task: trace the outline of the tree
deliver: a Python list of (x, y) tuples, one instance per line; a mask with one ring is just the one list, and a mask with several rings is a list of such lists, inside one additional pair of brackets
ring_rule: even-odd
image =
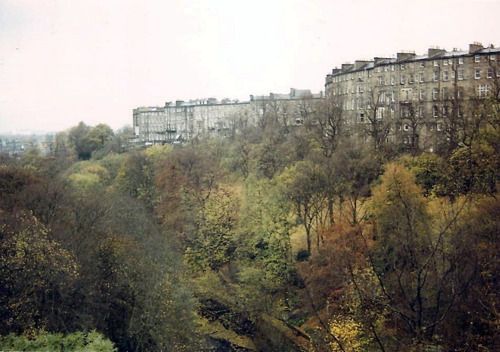
[(364, 129), (365, 133), (370, 137), (374, 150), (379, 150), (382, 145), (386, 143), (386, 140), (393, 126), (391, 120), (388, 118), (387, 105), (388, 98), (385, 91), (379, 91), (373, 90), (367, 104), (366, 114), (367, 122)]
[(424, 191), (424, 196), (428, 197), (429, 196), (437, 191), (440, 192), (435, 188), (440, 188), (444, 181), (445, 176), (443, 173), (443, 168), (445, 168), (445, 161), (436, 154), (425, 153), (414, 157), (407, 157), (402, 159), (406, 167), (410, 169), (415, 175), (415, 181)]
[(343, 129), (345, 122), (343, 115), (343, 101), (337, 96), (330, 95), (311, 106), (304, 107), (301, 110), (306, 117), (305, 122), (305, 127), (313, 131), (313, 137), (325, 157), (332, 157), (337, 148), (342, 137)]
[[(108, 125), (104, 124), (99, 124), (94, 127), (85, 135), (84, 139), (86, 144), (87, 144), (92, 156), (102, 158), (105, 154), (110, 152), (110, 148), (114, 138), (114, 133), (112, 129)], [(117, 150), (121, 150), (118, 147)], [(109, 151), (106, 151), (107, 148)]]
[(134, 151), (129, 154), (120, 169), (116, 178), (115, 187), (119, 189), (122, 193), (141, 200), (149, 209), (153, 209), (154, 206), (158, 204), (158, 191), (155, 186), (155, 168), (152, 160), (146, 156), (146, 154), (138, 151)]
[[(439, 218), (444, 219), (433, 224), (429, 210), (420, 188), (415, 185), (413, 175), (398, 164), (389, 164), (381, 179), (382, 183), (374, 189), (372, 202), (373, 212), (376, 227), (373, 234), (375, 241), (372, 249), (368, 250), (368, 257), (380, 294), (375, 296), (371, 292), (374, 288), (363, 288), (362, 280), (352, 271), (352, 279), (366, 306), (376, 306), (389, 312), (386, 316), (393, 325), (399, 327), (400, 333), (405, 333), (409, 343), (419, 348), (429, 344), (434, 345), (440, 342), (435, 340), (435, 335), (447, 320), (449, 312), (470, 282), (473, 274), (465, 268), (461, 259), (449, 245), (452, 230), (463, 209), (463, 203), (458, 207), (452, 207), (450, 212)], [(440, 204), (440, 209), (447, 209)]]
[(4, 323), (0, 329), (1, 335), (13, 332), (35, 331), (40, 329), (55, 330), (59, 329), (74, 318), (67, 297), (71, 291), (78, 274), (78, 266), (73, 256), (58, 243), (50, 238), (49, 231), (36, 217), (24, 212), (8, 213), (0, 210), (1, 225), (0, 232), (0, 315)]
[(442, 183), (439, 188), (442, 193), (454, 197), (460, 195), (465, 195), (474, 193), (478, 193), (494, 195), (497, 191), (497, 185), (500, 178), (498, 172), (500, 164), (500, 160), (499, 156), (491, 146), (486, 143), (479, 141), (470, 147), (466, 146), (460, 147), (455, 150), (449, 158), (446, 172), (441, 179)]
[(262, 314), (281, 317), (284, 309), (289, 310), (293, 296), (291, 292), (294, 276), (294, 262), (290, 237), (293, 225), (290, 215), (290, 201), (284, 197), (280, 185), (275, 182), (264, 179), (256, 179), (251, 175), (246, 181), (237, 233), (237, 247), (236, 251), (238, 270), (237, 282), (239, 286), (238, 299), (239, 305), (244, 305), (242, 309), (246, 310), (258, 321), (262, 318)]
[[(401, 119), (400, 126), (404, 132), (403, 133), (403, 142), (405, 147), (409, 148), (412, 154), (416, 155), (420, 149), (420, 132), (422, 128), (426, 121), (424, 117), (424, 111), (423, 113), (424, 106), (418, 102), (416, 103), (412, 102), (406, 103), (400, 102), (400, 107)], [(405, 93), (410, 95), (410, 92)]]
[(471, 350), (497, 350), (500, 346), (499, 334), (500, 330), (499, 297), (497, 293), (500, 288), (500, 260), (498, 254), (500, 250), (500, 242), (498, 236), (500, 232), (500, 224), (498, 220), (498, 215), (500, 211), (500, 202), (494, 198), (484, 198), (480, 197), (473, 202), (455, 231), (455, 235), (451, 243), (464, 263), (464, 267), (474, 274), (472, 282), (468, 284), (468, 288), (462, 299), (451, 309), (449, 322), (445, 327), (443, 335), (447, 337), (443, 341), (444, 349), (461, 351), (466, 349)]
[(234, 233), (237, 222), (237, 213), (238, 205), (234, 196), (231, 192), (222, 188), (219, 188), (209, 196), (200, 214), (198, 235), (191, 240), (192, 246), (187, 248), (185, 256), (187, 261), (194, 269), (205, 270), (217, 270), (232, 260), (236, 246)]
[(326, 180), (319, 166), (307, 161), (300, 161), (284, 171), (280, 176), (279, 181), (283, 188), (284, 195), (291, 201), (295, 208), (297, 215), (306, 232), (307, 252), (311, 255), (312, 231), (315, 227), (317, 234), (317, 247), (319, 247), (320, 241), (318, 230), (323, 209), (325, 209), (327, 196), (326, 189)]
[(381, 173), (382, 169), (381, 160), (373, 153), (366, 153), (357, 149), (351, 149), (347, 148), (337, 154), (334, 160), (335, 173), (331, 172), (329, 174), (336, 178), (336, 187), (329, 186), (332, 191), (336, 189), (340, 202), (341, 209), (347, 203), (348, 215), (348, 221), (352, 226), (356, 226), (363, 220), (367, 220), (367, 210), (364, 206), (371, 195), (371, 187)]
[(93, 153), (104, 148), (107, 143), (113, 138), (114, 134), (111, 128), (105, 124), (100, 124), (92, 128), (81, 121), (79, 124), (68, 131), (68, 140), (75, 150), (79, 160), (87, 160), (91, 158)]
[(70, 144), (72, 145), (76, 152), (78, 159), (82, 160), (86, 160), (90, 159), (92, 152), (91, 146), (89, 145), (85, 139), (86, 135), (91, 131), (91, 127), (87, 126), (85, 123), (81, 122), (78, 125), (72, 128), (68, 132), (68, 139)]

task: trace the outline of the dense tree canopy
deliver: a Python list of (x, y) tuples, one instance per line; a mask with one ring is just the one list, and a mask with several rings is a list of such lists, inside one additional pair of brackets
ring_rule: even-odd
[(129, 129), (115, 132), (106, 125), (88, 126), (83, 123), (55, 136), (46, 155), (34, 147), (16, 158), (1, 156), (0, 164), (0, 335), (22, 334), (27, 339), (41, 336), (86, 336), (94, 331), (98, 339), (109, 338), (120, 351), (497, 351), (500, 347), (500, 260), (498, 183), (500, 178), (498, 101), (476, 101), (469, 121), (457, 125), (452, 139), (437, 155), (391, 145), (383, 136), (391, 126), (381, 126), (376, 117), (376, 104), (365, 126), (375, 142), (365, 150), (352, 145), (339, 102), (327, 100), (317, 106), (305, 101), (298, 107), (305, 124), (296, 127), (285, 123), (286, 106), (268, 105), (257, 127), (245, 126), (242, 135), (235, 132), (228, 139), (196, 140), (184, 145), (160, 145), (144, 148), (128, 144)]

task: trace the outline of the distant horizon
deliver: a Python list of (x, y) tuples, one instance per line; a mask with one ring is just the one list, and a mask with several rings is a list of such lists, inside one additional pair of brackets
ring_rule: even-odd
[[(31, 129), (26, 129), (10, 131), (4, 131), (0, 130), (0, 136), (38, 136), (42, 136), (64, 132), (73, 127), (77, 126), (81, 121), (74, 125), (62, 130), (53, 130)], [(112, 128), (115, 133), (120, 130), (124, 128), (130, 127), (133, 125), (130, 123), (118, 128)], [(94, 127), (99, 124), (106, 124), (105, 122), (101, 122), (94, 125), (89, 125), (87, 126)]]

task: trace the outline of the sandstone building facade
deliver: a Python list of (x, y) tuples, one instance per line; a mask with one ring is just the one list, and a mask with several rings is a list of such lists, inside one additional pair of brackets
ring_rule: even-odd
[(220, 102), (214, 99), (168, 102), (162, 107), (141, 107), (133, 110), (133, 125), (137, 142), (151, 144), (180, 142), (195, 138), (226, 137), (240, 131), (247, 126), (259, 126), (263, 128), (269, 122), (292, 126), (302, 125), (305, 118), (321, 105), (309, 103), (327, 101), (340, 108), (345, 133), (357, 145), (362, 146), (389, 143), (415, 150), (436, 151), (443, 142), (457, 137), (453, 134), (477, 112), (477, 102), (489, 97), (500, 98), (500, 48), (484, 47), (479, 43), (472, 43), (467, 50), (447, 50), (431, 47), (426, 54), (417, 55), (413, 52), (401, 52), (390, 58), (376, 57), (372, 60), (357, 60), (351, 64), (344, 64), (326, 76), (325, 94), (312, 94), (310, 90), (291, 89), (288, 94), (272, 94), (261, 96), (251, 96), (249, 101), (236, 101), (225, 99)]
[(277, 94), (273, 93), (263, 96), (250, 96), (250, 100), (241, 102), (227, 99), (220, 101), (214, 99), (168, 102), (162, 107), (140, 107), (133, 110), (133, 125), (136, 142), (151, 144), (180, 142), (195, 138), (226, 137), (241, 130), (250, 125), (256, 126), (268, 116), (274, 114), (287, 119), (281, 122), (293, 125), (300, 125), (303, 121), (297, 110), (298, 103), (306, 98), (315, 100), (323, 98), (323, 93), (312, 94), (310, 90), (300, 90), (292, 88), (288, 94)]
[(370, 143), (391, 142), (412, 148), (416, 147), (433, 152), (442, 140), (446, 139), (460, 121), (469, 118), (474, 112), (470, 110), (474, 100), (493, 96), (498, 98), (500, 74), (500, 49), (492, 46), (485, 48), (479, 43), (469, 44), (469, 50), (459, 50), (447, 51), (437, 48), (431, 48), (425, 55), (417, 55), (413, 52), (400, 52), (393, 58), (383, 58), (377, 57), (372, 60), (359, 60), (351, 64), (344, 64), (327, 75), (325, 86), (326, 96), (339, 102), (343, 108), (343, 118), (351, 128), (350, 132), (358, 143)]

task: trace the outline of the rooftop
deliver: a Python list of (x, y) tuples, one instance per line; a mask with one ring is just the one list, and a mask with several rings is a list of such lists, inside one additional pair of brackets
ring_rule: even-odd
[(449, 58), (463, 56), (480, 55), (484, 55), (500, 53), (500, 48), (496, 48), (492, 45), (485, 48), (481, 43), (475, 42), (469, 45), (469, 50), (459, 50), (455, 48), (451, 51), (447, 51), (437, 47), (431, 47), (426, 54), (417, 55), (413, 52), (407, 51), (402, 51), (397, 54), (397, 57), (392, 58), (376, 57), (372, 61), (362, 60), (356, 60), (354, 64), (348, 63), (344, 63), (340, 69), (336, 68), (332, 70), (331, 76), (354, 72), (371, 69), (377, 66), (381, 66), (401, 63), (444, 58)]

